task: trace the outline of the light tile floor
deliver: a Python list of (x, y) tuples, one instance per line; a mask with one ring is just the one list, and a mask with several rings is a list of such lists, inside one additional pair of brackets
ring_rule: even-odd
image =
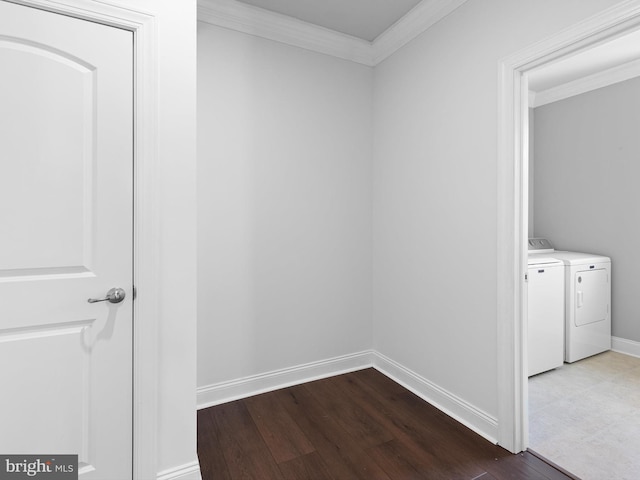
[(606, 352), (530, 378), (529, 383), (529, 447), (584, 480), (640, 480), (640, 358), (613, 352)]

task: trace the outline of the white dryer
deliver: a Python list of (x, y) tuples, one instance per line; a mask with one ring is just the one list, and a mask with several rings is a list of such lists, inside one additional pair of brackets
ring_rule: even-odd
[(570, 363), (611, 349), (611, 261), (609, 257), (583, 253), (563, 251), (555, 251), (549, 254), (563, 262), (565, 271), (565, 304), (565, 361)]
[(562, 366), (564, 359), (564, 352), (565, 280), (564, 263), (551, 256), (553, 249), (550, 244), (542, 239), (533, 239), (534, 243), (530, 241), (528, 263), (528, 280), (527, 284), (528, 296), (527, 348), (528, 352), (528, 377)]

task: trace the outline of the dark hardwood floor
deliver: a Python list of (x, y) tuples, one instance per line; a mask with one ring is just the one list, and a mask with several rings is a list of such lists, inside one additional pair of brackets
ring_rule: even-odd
[(484, 439), (374, 369), (368, 369), (288, 388), (204, 409), (198, 412), (198, 450), (203, 480), (233, 480), (244, 479), (267, 480), (341, 480), (470, 479), (564, 480), (573, 479), (529, 453), (514, 455)]

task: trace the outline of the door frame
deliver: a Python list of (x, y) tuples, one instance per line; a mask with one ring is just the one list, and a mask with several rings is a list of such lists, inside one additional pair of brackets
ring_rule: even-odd
[(157, 447), (156, 430), (158, 407), (158, 330), (156, 321), (159, 317), (160, 285), (157, 273), (160, 255), (158, 235), (160, 212), (159, 192), (154, 166), (157, 155), (157, 89), (156, 20), (154, 15), (133, 9), (90, 0), (4, 0), (9, 2), (69, 16), (127, 30), (133, 32), (134, 66), (134, 156), (134, 199), (133, 283), (138, 296), (133, 303), (133, 473), (133, 479), (149, 479), (157, 477)]
[(640, 29), (640, 0), (626, 0), (553, 36), (502, 59), (499, 63), (498, 178), (497, 285), (498, 381), (498, 443), (515, 454), (528, 447), (528, 395), (526, 366), (526, 292), (528, 213), (528, 90), (527, 73), (533, 69), (593, 47), (619, 36)]

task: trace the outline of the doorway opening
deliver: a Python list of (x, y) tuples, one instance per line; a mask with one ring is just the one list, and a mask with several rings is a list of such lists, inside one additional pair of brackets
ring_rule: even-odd
[[(551, 240), (556, 250), (529, 256), (527, 339), (528, 356), (528, 448), (583, 478), (634, 478), (640, 465), (633, 453), (619, 446), (640, 442), (636, 385), (640, 379), (640, 358), (629, 356), (615, 335), (633, 339), (633, 293), (626, 271), (639, 261), (632, 241), (633, 225), (639, 218), (636, 207), (640, 200), (635, 181), (640, 172), (635, 161), (640, 152), (636, 129), (640, 122), (640, 67), (637, 59), (640, 34), (635, 31), (556, 63), (534, 70), (529, 75), (529, 237), (545, 237)], [(555, 86), (543, 77), (570, 82)], [(556, 264), (549, 263), (550, 258), (563, 260), (571, 265)], [(616, 458), (616, 462), (602, 462), (602, 456)], [(567, 74), (576, 75), (584, 71), (585, 76), (575, 80)], [(609, 68), (619, 57), (622, 63)], [(596, 287), (588, 279), (599, 279)], [(585, 271), (588, 262), (595, 269)], [(565, 334), (565, 297), (567, 305)], [(611, 330), (612, 316), (616, 330)]]
[[(597, 52), (640, 32), (640, 2), (632, 1), (613, 7), (555, 36), (504, 59), (501, 63), (498, 182), (498, 314), (499, 444), (515, 453), (529, 448), (527, 353), (526, 321), (527, 317), (527, 242), (529, 235), (529, 76), (570, 64), (580, 58), (587, 58)], [(610, 56), (605, 63), (597, 65), (592, 57), (586, 71), (576, 67), (569, 68), (573, 77), (563, 81), (576, 81), (596, 71), (615, 66)], [(629, 56), (623, 60), (617, 59), (617, 65), (635, 60)], [(636, 51), (635, 59), (640, 58), (640, 51)]]

